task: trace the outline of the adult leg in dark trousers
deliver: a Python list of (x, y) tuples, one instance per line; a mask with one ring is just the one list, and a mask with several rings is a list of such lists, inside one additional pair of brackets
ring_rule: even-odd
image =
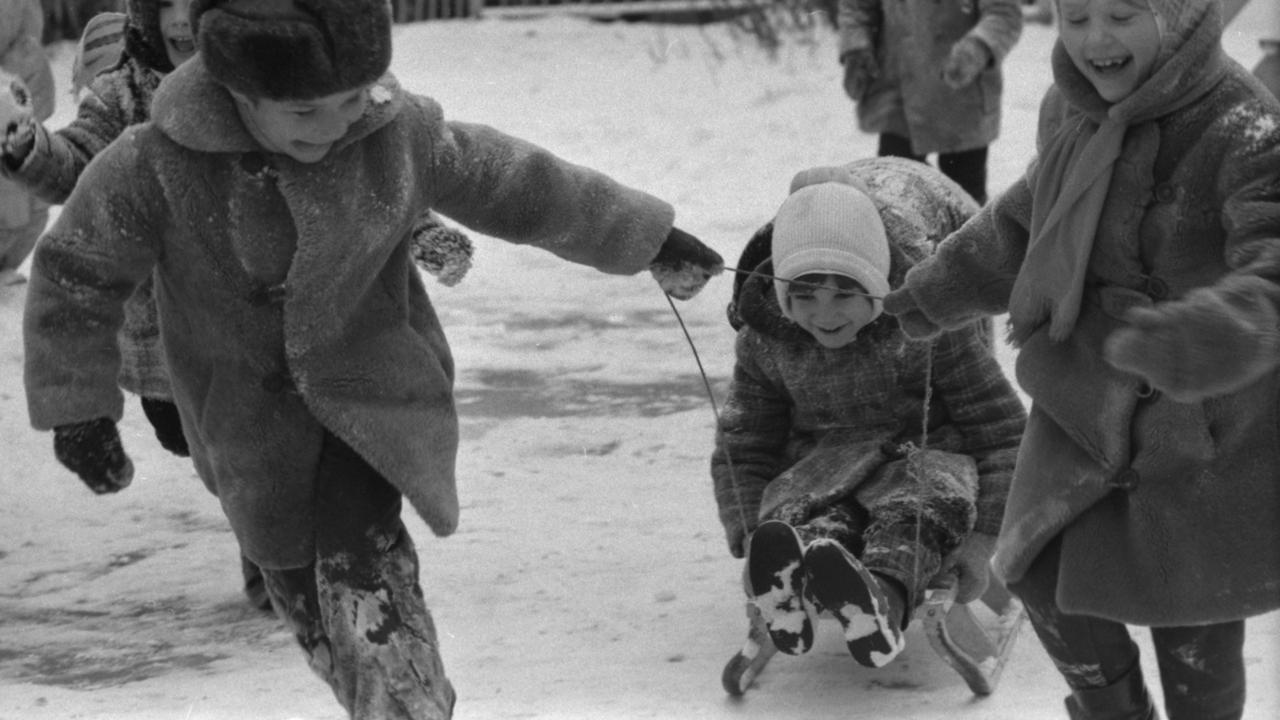
[[(987, 172), (988, 148), (984, 147), (951, 153), (939, 153), (938, 158), (938, 165), (941, 172), (962, 187), (980, 205), (985, 204), (987, 200)], [(885, 157), (902, 157), (926, 163), (926, 156), (913, 153), (910, 139), (890, 132), (879, 135), (878, 156)]]
[(444, 673), (435, 628), (418, 583), (418, 561), (414, 546), (400, 518), (401, 500), (399, 493), (348, 446), (330, 433), (326, 434), (317, 476), (317, 562), (311, 567), (288, 570), (263, 570), (267, 588), (278, 613), (287, 621), (308, 657), (311, 668), (331, 686), (338, 700), (355, 720), (443, 720), (451, 717), (456, 694)]
[[(1023, 602), (1038, 637), (1072, 691), (1066, 702), (1071, 720), (1153, 720), (1158, 717), (1142, 676), (1138, 649), (1124, 624), (1099, 618), (1060, 612), (1055, 601), (1059, 568), (1060, 540), (1051, 542), (1022, 579), (1009, 587)], [(1192, 627), (1158, 627), (1151, 630), (1169, 720), (1239, 720), (1243, 714), (1245, 695), (1245, 675), (1243, 661), (1244, 620)]]

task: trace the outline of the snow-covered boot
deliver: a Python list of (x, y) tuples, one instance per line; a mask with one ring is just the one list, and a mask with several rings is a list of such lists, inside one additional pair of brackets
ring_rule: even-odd
[(820, 606), (834, 615), (841, 624), (849, 652), (859, 664), (874, 668), (884, 667), (901, 652), (905, 644), (902, 628), (903, 609), (899, 598), (886, 592), (877, 577), (865, 568), (860, 561), (834, 540), (820, 539), (810, 545), (804, 553), (807, 589)]
[(1144, 682), (1140, 666), (1136, 662), (1133, 668), (1123, 677), (1110, 685), (1104, 687), (1074, 690), (1065, 701), (1070, 720), (1158, 720), (1159, 715)]
[(759, 610), (775, 646), (782, 652), (793, 655), (805, 653), (812, 647), (817, 610), (805, 594), (804, 584), (803, 549), (795, 529), (785, 522), (770, 520), (761, 524), (752, 534), (748, 548), (747, 573), (753, 602)]

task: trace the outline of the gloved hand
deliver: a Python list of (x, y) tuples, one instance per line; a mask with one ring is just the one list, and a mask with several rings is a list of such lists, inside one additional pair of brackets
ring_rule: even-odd
[(650, 271), (664, 292), (680, 300), (687, 300), (695, 296), (705, 285), (709, 278), (722, 272), (724, 268), (724, 262), (721, 256), (692, 235), (673, 226), (650, 266)]
[(1239, 390), (1274, 370), (1280, 357), (1280, 329), (1277, 325), (1276, 312), (1263, 300), (1255, 305), (1243, 300), (1233, 305), (1230, 294), (1201, 289), (1188, 294), (1183, 300), (1165, 303), (1151, 308), (1133, 307), (1123, 316), (1128, 325), (1113, 332), (1103, 344), (1104, 358), (1114, 367), (1138, 375), (1153, 387), (1178, 402), (1193, 402)]
[(939, 574), (954, 573), (958, 579), (956, 601), (960, 603), (968, 603), (980, 598), (987, 590), (990, 580), (990, 561), (995, 549), (996, 537), (983, 533), (973, 533), (943, 560)]
[(915, 297), (907, 287), (901, 287), (890, 292), (883, 300), (883, 308), (885, 312), (896, 317), (904, 333), (909, 337), (915, 339), (926, 339), (938, 335), (943, 330), (940, 326), (929, 319), (919, 307)]
[(134, 471), (132, 463), (123, 450), (115, 422), (107, 418), (101, 418), (94, 420), (62, 426), (54, 428), (54, 449), (56, 458), (65, 466), (74, 472), (97, 494), (113, 493), (125, 488), (131, 483)]
[(439, 282), (450, 288), (460, 282), (471, 267), (474, 248), (470, 238), (460, 230), (447, 226), (433, 213), (429, 211), (418, 218), (411, 232), (410, 252), (416, 264), (425, 271), (435, 276)]
[(943, 78), (947, 85), (953, 89), (959, 89), (972, 83), (984, 69), (988, 68), (994, 57), (985, 43), (973, 36), (964, 36), (953, 45), (943, 69)]
[(29, 91), (20, 79), (13, 78), (6, 90), (0, 90), (0, 140), (6, 163), (13, 167), (19, 166), (33, 146), (35, 133), (32, 101)]
[(180, 457), (189, 457), (190, 451), (183, 430), (181, 419), (175, 404), (167, 400), (156, 398), (142, 397), (140, 401), (144, 414), (152, 426), (157, 439), (166, 450)]
[(843, 82), (843, 87), (846, 94), (850, 99), (856, 102), (860, 100), (869, 85), (879, 75), (879, 69), (872, 49), (866, 48), (849, 51), (840, 58), (844, 69)]

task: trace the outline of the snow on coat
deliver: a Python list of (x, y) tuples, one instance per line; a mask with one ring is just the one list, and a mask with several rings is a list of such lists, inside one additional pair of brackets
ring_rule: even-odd
[(369, 109), (322, 161), (308, 165), (263, 152), (243, 127), (229, 93), (212, 79), (197, 55), (166, 77), (152, 104), (152, 121), (131, 129), (91, 162), (63, 212), (36, 252), (25, 317), (27, 397), (32, 424), (39, 429), (121, 414), (122, 398), (114, 380), (119, 360), (114, 338), (128, 294), (152, 272), (174, 393), (200, 477), (219, 498), (246, 555), (265, 568), (303, 567), (314, 561), (313, 476), (325, 428), (339, 436), (403, 493), (436, 534), (448, 535), (459, 521), (454, 465), (459, 432), (452, 395), (453, 363), (447, 342), (408, 251), (413, 222), (430, 207), (483, 234), (543, 248), (569, 260), (621, 275), (639, 272), (649, 264), (670, 229), (673, 212), (667, 204), (486, 126), (445, 121), (435, 101), (404, 92), (389, 74), (371, 89)]
[[(721, 417), (711, 464), (715, 493), (722, 521), (730, 530), (745, 516), (750, 527), (783, 506), (805, 505), (813, 509), (857, 493), (862, 484), (897, 456), (897, 449), (906, 443), (973, 457), (978, 467), (977, 531), (995, 535), (998, 530), (1019, 439), (1027, 414), (994, 355), (988, 326), (977, 322), (928, 342), (909, 342), (892, 316), (882, 315), (843, 348), (827, 349), (781, 313), (766, 262), (741, 285), (729, 316), (739, 325), (733, 381)], [(977, 208), (960, 187), (924, 164), (898, 158), (872, 158), (846, 165), (867, 185), (884, 222), (891, 249), (890, 286), (897, 286), (911, 265), (927, 256), (946, 233), (959, 227)], [(772, 225), (766, 225), (753, 239), (744, 256), (759, 255), (751, 245), (767, 244)], [(926, 392), (930, 392), (927, 438), (923, 436)], [(804, 478), (787, 471), (804, 467)]]
[[(1246, 326), (1275, 329), (1280, 305), (1280, 105), (1242, 68), (1224, 55), (1219, 42), (1220, 20), (1211, 12), (1170, 62), (1178, 84), (1193, 82), (1195, 73), (1219, 72), (1223, 78), (1200, 99), (1155, 120), (1129, 129), (1100, 218), (1086, 277), (1086, 297), (1074, 332), (1060, 344), (1049, 341), (1047, 324), (1031, 332), (1019, 351), (1015, 373), (1033, 402), (993, 567), (1009, 583), (1018, 580), (1052, 537), (1063, 535), (1058, 600), (1062, 610), (1144, 625), (1189, 625), (1238, 619), (1280, 608), (1280, 356), (1223, 366), (1200, 382), (1230, 389), (1199, 402), (1178, 402), (1105, 363), (1101, 350), (1128, 307), (1177, 301), (1196, 291), (1223, 300)], [(1027, 173), (910, 273), (906, 284), (926, 315), (944, 328), (962, 324), (979, 315), (1004, 313), (1028, 246), (1035, 164)], [(1081, 121), (1081, 106), (1092, 87), (1070, 67), (1059, 46), (1055, 63), (1065, 69), (1042, 103), (1040, 138)], [(1182, 330), (1191, 336), (1221, 336), (1228, 323), (1208, 311)], [(1242, 334), (1223, 340), (1222, 358), (1255, 358), (1252, 345), (1262, 339)]]
[[(891, 133), (911, 139), (914, 154), (951, 153), (989, 146), (999, 135), (1003, 86), (1001, 62), (1020, 37), (1023, 22), (1019, 0), (838, 0), (839, 56), (856, 49), (874, 49), (878, 73), (855, 104), (860, 130), (869, 133)], [(992, 63), (970, 85), (957, 89), (950, 88), (943, 79), (943, 69), (954, 43), (967, 35), (981, 41), (992, 53)]]

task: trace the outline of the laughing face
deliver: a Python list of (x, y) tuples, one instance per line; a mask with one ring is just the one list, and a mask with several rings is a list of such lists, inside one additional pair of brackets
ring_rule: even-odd
[(189, 21), (189, 7), (192, 0), (162, 0), (159, 4), (159, 25), (169, 59), (175, 68), (193, 56), (196, 51), (196, 45)]
[(1059, 36), (1068, 55), (1079, 70), (1092, 84), (1102, 98), (1112, 103), (1119, 102), (1143, 84), (1152, 74), (1161, 46), (1161, 36), (1156, 17), (1145, 0), (1059, 0)]
[(828, 274), (811, 274), (802, 276), (789, 286), (786, 297), (789, 306), (787, 314), (796, 324), (809, 333), (823, 346), (832, 349), (842, 348), (856, 340), (860, 330), (874, 318), (874, 307), (864, 288), (851, 278)]

